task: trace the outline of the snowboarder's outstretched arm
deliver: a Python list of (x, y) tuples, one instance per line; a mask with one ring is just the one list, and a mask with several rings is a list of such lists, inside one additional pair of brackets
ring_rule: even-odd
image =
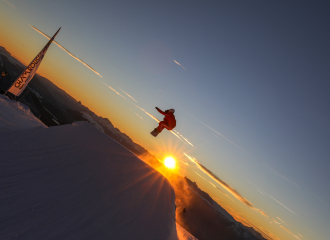
[(163, 114), (161, 115), (166, 115), (165, 112), (164, 112), (157, 107), (155, 107), (159, 113)]
[[(160, 113), (165, 116), (169, 116), (173, 114), (174, 110), (173, 109), (167, 110), (165, 112), (160, 109), (157, 107), (155, 107), (159, 113)], [(172, 112), (170, 111), (173, 110)]]

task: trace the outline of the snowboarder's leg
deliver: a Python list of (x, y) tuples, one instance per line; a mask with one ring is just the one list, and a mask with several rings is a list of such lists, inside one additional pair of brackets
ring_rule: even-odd
[(165, 128), (170, 130), (170, 129), (165, 121), (161, 121), (160, 123), (159, 121), (159, 126), (157, 128), (159, 132), (159, 133)]
[(159, 126), (152, 131), (151, 134), (152, 135), (156, 137), (164, 128), (169, 129), (169, 128), (166, 123), (167, 122), (162, 121), (160, 123), (159, 121)]
[(161, 121), (160, 123), (159, 121), (159, 126), (152, 131), (151, 134), (156, 137), (161, 131), (165, 128), (169, 130), (171, 130), (174, 128), (170, 128), (165, 121)]

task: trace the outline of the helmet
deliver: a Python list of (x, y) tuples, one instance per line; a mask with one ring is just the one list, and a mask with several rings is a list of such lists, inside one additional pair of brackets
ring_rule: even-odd
[(176, 111), (174, 109), (170, 109), (167, 111), (174, 113)]

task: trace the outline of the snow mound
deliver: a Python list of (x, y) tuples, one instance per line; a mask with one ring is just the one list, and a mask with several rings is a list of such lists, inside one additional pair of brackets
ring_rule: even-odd
[(19, 131), (7, 131), (0, 135), (1, 156), (0, 167), (0, 239), (9, 239), (13, 238), (28, 239), (119, 239), (163, 240), (176, 239), (174, 191), (167, 180), (160, 174), (119, 144), (86, 122), (80, 122), (69, 125), (47, 128), (29, 128)]
[(199, 240), (193, 236), (178, 224), (176, 224), (177, 234), (178, 239), (181, 240)]
[(33, 116), (28, 107), (20, 103), (10, 100), (6, 96), (0, 95), (0, 221), (0, 239), (77, 239), (160, 240), (198, 240), (178, 225), (175, 220), (175, 197), (173, 189), (167, 180), (159, 173), (138, 158), (124, 147), (86, 122), (79, 122), (67, 125), (48, 128), (38, 119)]
[(92, 116), (91, 116), (86, 112), (81, 112), (84, 118), (88, 120), (91, 124), (102, 132), (105, 133), (105, 132), (102, 126), (95, 121)]
[(25, 105), (19, 102), (14, 101), (10, 100), (7, 96), (1, 95), (0, 96), (0, 129), (5, 130), (3, 129), (10, 130), (18, 130), (32, 128), (41, 126), (42, 127), (46, 128), (46, 126), (30, 112), (30, 109)]

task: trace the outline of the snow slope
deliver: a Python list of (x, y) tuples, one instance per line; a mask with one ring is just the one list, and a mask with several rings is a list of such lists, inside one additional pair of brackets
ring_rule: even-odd
[(175, 197), (173, 189), (164, 177), (125, 148), (86, 122), (79, 122), (69, 125), (47, 128), (29, 112), (28, 108), (1, 95), (0, 102), (0, 239), (116, 239), (159, 240), (196, 239), (175, 223)]
[(14, 130), (18, 130), (36, 127), (40, 126), (46, 128), (46, 126), (38, 119), (31, 113), (28, 107), (18, 102), (10, 100), (7, 96), (0, 95), (0, 131)]
[(176, 224), (177, 232), (177, 236), (179, 240), (199, 240), (193, 236), (178, 224)]

